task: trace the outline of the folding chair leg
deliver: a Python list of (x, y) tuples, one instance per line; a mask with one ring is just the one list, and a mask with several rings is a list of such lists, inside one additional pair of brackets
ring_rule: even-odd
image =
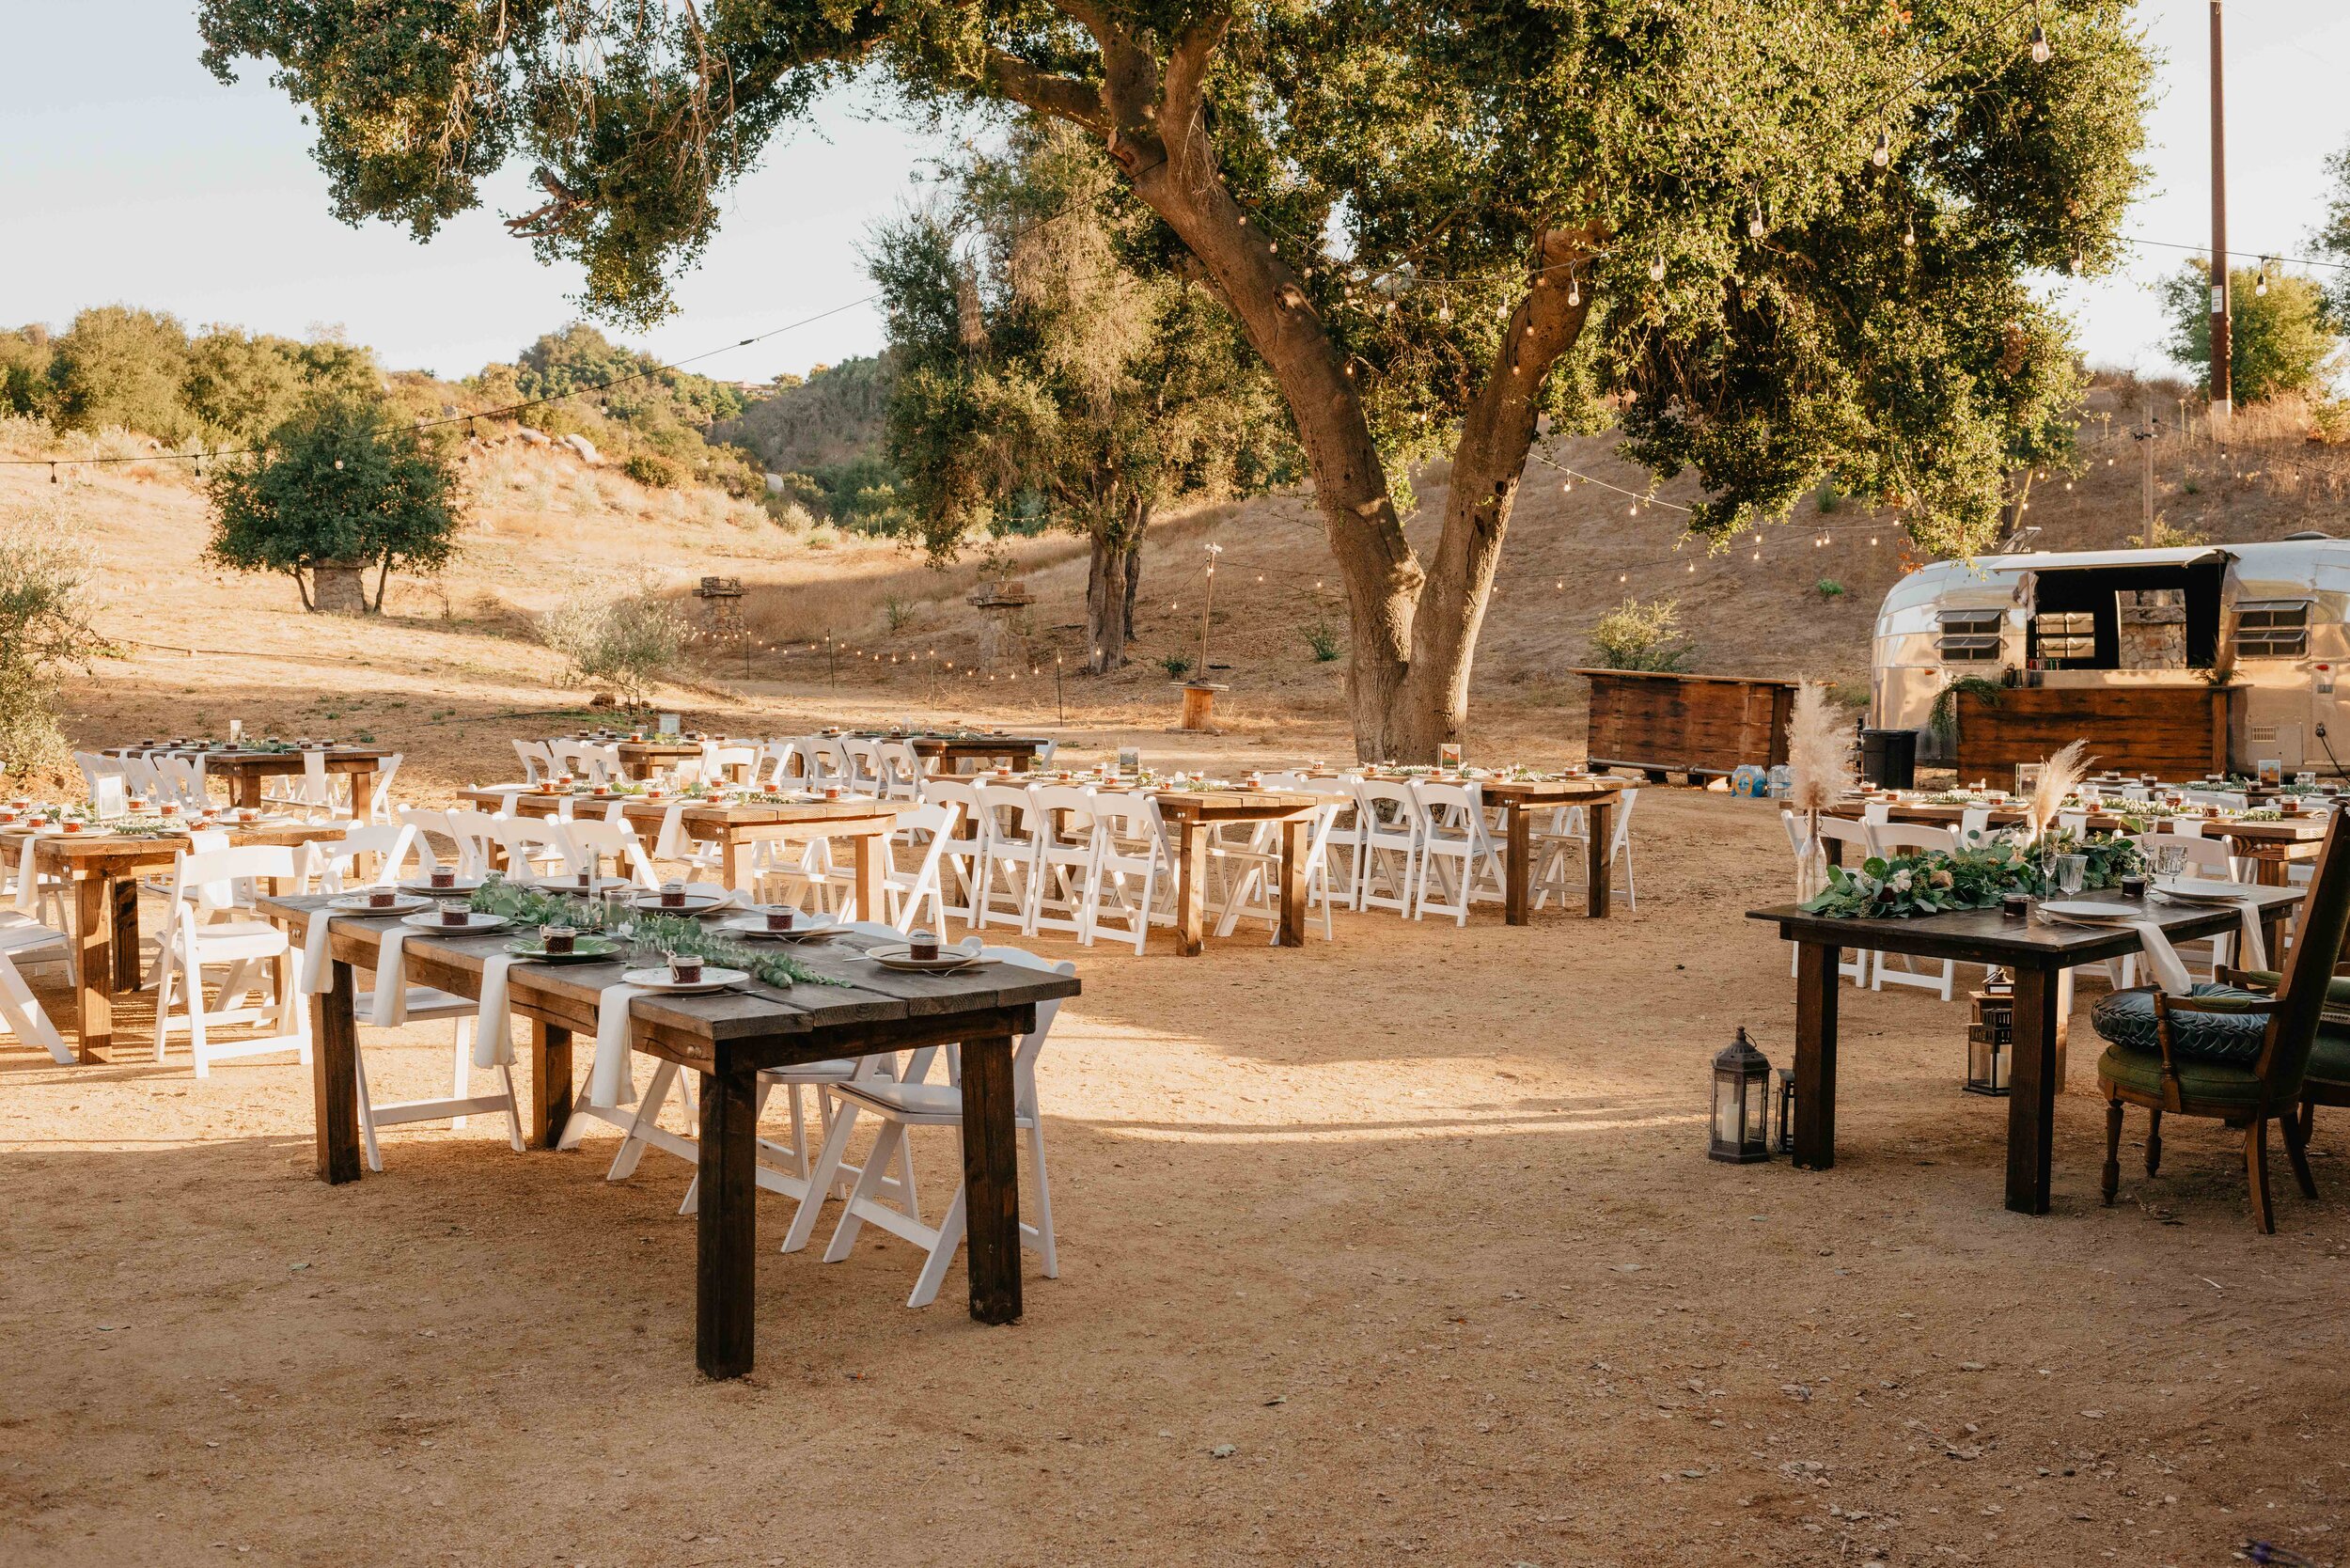
[(58, 1064), (71, 1064), (75, 1058), (10, 961), (0, 955), (0, 1017), (20, 1039), (46, 1049)]
[(679, 1064), (663, 1058), (658, 1063), (650, 1085), (639, 1099), (635, 1114), (605, 1178), (607, 1182), (622, 1181), (632, 1174), (640, 1160), (646, 1145), (641, 1129), (656, 1124), (679, 1071)]
[(380, 1146), (369, 1088), (365, 1068), (365, 1050), (353, 1049), (353, 1060), (358, 1113), (368, 1170), (381, 1174), (383, 1168)]
[[(468, 1093), (471, 1060), (471, 1017), (462, 1016), (455, 1021), (452, 1076), (452, 1099), (465, 1099)], [(466, 1118), (462, 1115), (451, 1116), (450, 1125), (453, 1130), (464, 1128)]]
[(964, 1239), (966, 1227), (966, 1194), (964, 1186), (960, 1183), (907, 1301), (908, 1309), (923, 1309), (934, 1301), (949, 1266)]
[(1058, 1278), (1058, 1256), (1053, 1224), (1049, 1180), (1041, 1121), (1028, 1130), (1027, 1138), (1034, 1169), (1037, 1193), (1035, 1230), (1042, 1274), (1047, 1278)]
[(872, 1198), (905, 1135), (905, 1126), (899, 1121), (885, 1121), (856, 1182), (843, 1206), (843, 1211), (822, 1261), (834, 1263), (848, 1259), (864, 1222), (857, 1209), (861, 1203)]
[(842, 1104), (836, 1112), (832, 1127), (780, 1248), (786, 1254), (805, 1248), (824, 1200), (838, 1172), (850, 1134), (858, 1115), (854, 1105)]

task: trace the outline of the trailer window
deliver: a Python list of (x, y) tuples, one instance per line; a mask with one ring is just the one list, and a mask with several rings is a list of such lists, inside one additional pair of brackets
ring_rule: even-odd
[(1939, 654), (1944, 663), (1975, 662), (1998, 662), (2001, 654), (2001, 632), (2005, 612), (1995, 610), (1942, 611), (1939, 615)]
[(2309, 606), (2308, 601), (2246, 601), (2237, 605), (2236, 652), (2240, 658), (2299, 658), (2307, 652)]

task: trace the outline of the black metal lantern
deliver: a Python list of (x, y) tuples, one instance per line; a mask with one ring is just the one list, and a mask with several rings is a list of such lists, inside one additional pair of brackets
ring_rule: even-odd
[(1795, 1080), (1793, 1072), (1787, 1069), (1774, 1069), (1772, 1073), (1773, 1099), (1775, 1105), (1775, 1125), (1774, 1147), (1777, 1153), (1792, 1158), (1794, 1154), (1794, 1121), (1796, 1099)]
[(2014, 1010), (2013, 984), (1996, 966), (1987, 975), (1983, 990), (1969, 995), (1973, 1016), (1967, 1027), (1967, 1065), (1964, 1087), (1966, 1092), (1997, 1097), (2010, 1094)]
[(1749, 1041), (1741, 1027), (1733, 1042), (1717, 1054), (1713, 1062), (1713, 1099), (1709, 1157), (1730, 1163), (1751, 1163), (1769, 1159), (1768, 1118), (1770, 1062)]

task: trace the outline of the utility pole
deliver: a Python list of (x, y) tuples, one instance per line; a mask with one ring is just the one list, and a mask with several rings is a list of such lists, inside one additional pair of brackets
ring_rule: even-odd
[(2151, 399), (2145, 406), (2145, 422), (2141, 431), (2138, 432), (2142, 453), (2142, 537), (2150, 545), (2154, 536), (2155, 477), (2154, 446), (2157, 431)]
[(2221, 0), (2210, 0), (2210, 82), (2212, 228), (2210, 414), (2216, 436), (2223, 431), (2232, 416), (2232, 347), (2229, 252), (2227, 247), (2223, 66), (2223, 24)]

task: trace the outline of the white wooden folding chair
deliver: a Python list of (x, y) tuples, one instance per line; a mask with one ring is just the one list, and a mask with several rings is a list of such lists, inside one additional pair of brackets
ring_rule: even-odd
[(945, 928), (945, 910), (940, 882), (944, 858), (957, 823), (957, 808), (945, 801), (922, 804), (900, 814), (890, 841), (890, 864), (884, 870), (883, 887), (888, 924), (902, 934), (922, 926), (925, 907), (931, 912), (928, 929), (937, 933)]
[(76, 1058), (24, 979), (20, 967), (67, 966), (70, 950), (67, 933), (13, 911), (0, 911), (0, 1024), (24, 1043), (47, 1050), (56, 1063), (70, 1065)]
[(1432, 911), (1455, 917), (1457, 925), (1465, 925), (1471, 904), (1480, 897), (1496, 902), (1507, 899), (1507, 882), (1500, 849), (1490, 832), (1477, 785), (1421, 779), (1410, 785), (1412, 796), (1420, 813), (1421, 870), (1413, 917), (1421, 918)]
[(1104, 914), (1124, 916), (1125, 929), (1114, 932), (1122, 940), (1130, 938), (1137, 954), (1143, 953), (1161, 886), (1172, 889), (1176, 871), (1155, 800), (1146, 792), (1119, 791), (1096, 792), (1093, 798), (1093, 865), (1080, 923), (1079, 943), (1090, 947), (1105, 927)]
[[(960, 1084), (857, 1078), (825, 1087), (835, 1105), (830, 1129), (781, 1249), (790, 1253), (807, 1245), (822, 1200), (841, 1165), (854, 1126), (861, 1115), (880, 1119), (882, 1128), (848, 1197), (823, 1260), (833, 1263), (847, 1259), (864, 1224), (875, 1224), (925, 1248), (926, 1256), (906, 1305), (918, 1309), (933, 1302), (967, 1229), (967, 1188), (961, 1183), (936, 1228), (884, 1201), (883, 1184), (911, 1127), (963, 1126), (964, 1104)], [(1038, 1252), (1042, 1275), (1055, 1278), (1058, 1274), (1048, 1171), (1036, 1082), (1036, 1065), (1058, 1010), (1058, 1000), (1037, 1004), (1035, 1029), (1015, 1043), (1013, 1064), (1014, 1124), (1026, 1146), (1036, 1185), (1035, 1222), (1020, 1224), (1021, 1243)], [(1073, 962), (1053, 963), (1018, 949), (991, 947), (982, 950), (988, 959), (1062, 975), (1074, 974)]]
[(526, 740), (516, 738), (511, 744), (524, 769), (525, 783), (535, 784), (559, 771), (546, 742)]
[(1353, 905), (1355, 909), (1390, 909), (1408, 917), (1422, 872), (1422, 813), (1408, 785), (1386, 780), (1367, 778), (1355, 781), (1363, 843)]
[(1089, 901), (1096, 858), (1093, 791), (1077, 785), (1041, 785), (1031, 786), (1029, 818), (1039, 839), (1035, 870), (1036, 888), (1031, 902), (1028, 931), (1049, 930), (1078, 933), (1083, 931), (1083, 912)]
[[(1855, 871), (1875, 850), (1875, 842), (1868, 824), (1823, 815), (1818, 820), (1818, 833), (1823, 842), (1835, 842), (1841, 846), (1841, 865)], [(1839, 975), (1852, 980), (1856, 986), (1866, 985), (1879, 956), (1874, 950), (1847, 948), (1840, 949)], [(1798, 839), (1801, 824), (1790, 822), (1787, 828), (1792, 839)], [(1791, 973), (1794, 972), (1801, 954), (1791, 952)], [(1793, 813), (1782, 813), (1782, 821)]]
[[(1941, 960), (1937, 973), (1931, 959), (1921, 960), (1910, 955), (1888, 955), (1880, 950), (1874, 957), (1871, 989), (1879, 991), (1888, 981), (1935, 991), (1942, 1001), (1951, 1001), (1954, 994), (1956, 961)], [(1922, 824), (1888, 822), (1862, 823), (1869, 837), (1872, 853), (1883, 856), (1927, 852), (1950, 853), (1957, 847), (1954, 834), (1950, 829)], [(1898, 967), (1888, 964), (1888, 956), (1899, 956), (1902, 964)]]
[(624, 821), (575, 819), (558, 825), (558, 835), (564, 853), (564, 872), (569, 877), (601, 875), (603, 863), (610, 862), (616, 875), (622, 875), (640, 888), (656, 889), (662, 882), (636, 832)]
[[(296, 1049), (306, 1063), (311, 1055), (306, 1015), (296, 989), (296, 953), (286, 933), (251, 907), (252, 888), (263, 879), (292, 886), (302, 870), (292, 847), (251, 845), (177, 854), (165, 909), (156, 1004), (155, 1060), (163, 1061), (173, 1023), (175, 990), (182, 1009), (179, 1025), (188, 1032), (195, 1074), (205, 1078), (216, 1060)], [(274, 1000), (246, 1006), (244, 1002), (263, 964), (274, 969)], [(225, 1042), (212, 1035), (214, 1028), (265, 1023), (275, 1034)], [(206, 1000), (203, 973), (209, 968), (226, 969), (212, 1004)]]
[(886, 798), (897, 800), (917, 800), (921, 798), (921, 788), (924, 773), (919, 758), (909, 744), (901, 741), (884, 741), (877, 744), (875, 753), (881, 778), (881, 793)]
[(920, 784), (922, 802), (952, 807), (958, 815), (942, 854), (940, 878), (942, 912), (964, 920), (967, 931), (976, 925), (977, 896), (986, 848), (987, 821), (980, 809), (976, 786), (964, 780), (924, 777)]
[(973, 786), (985, 845), (978, 859), (978, 880), (973, 898), (973, 926), (983, 930), (992, 922), (1012, 924), (1025, 933), (1034, 932), (1035, 904), (1042, 886), (1042, 834), (1029, 787), (982, 783)]

